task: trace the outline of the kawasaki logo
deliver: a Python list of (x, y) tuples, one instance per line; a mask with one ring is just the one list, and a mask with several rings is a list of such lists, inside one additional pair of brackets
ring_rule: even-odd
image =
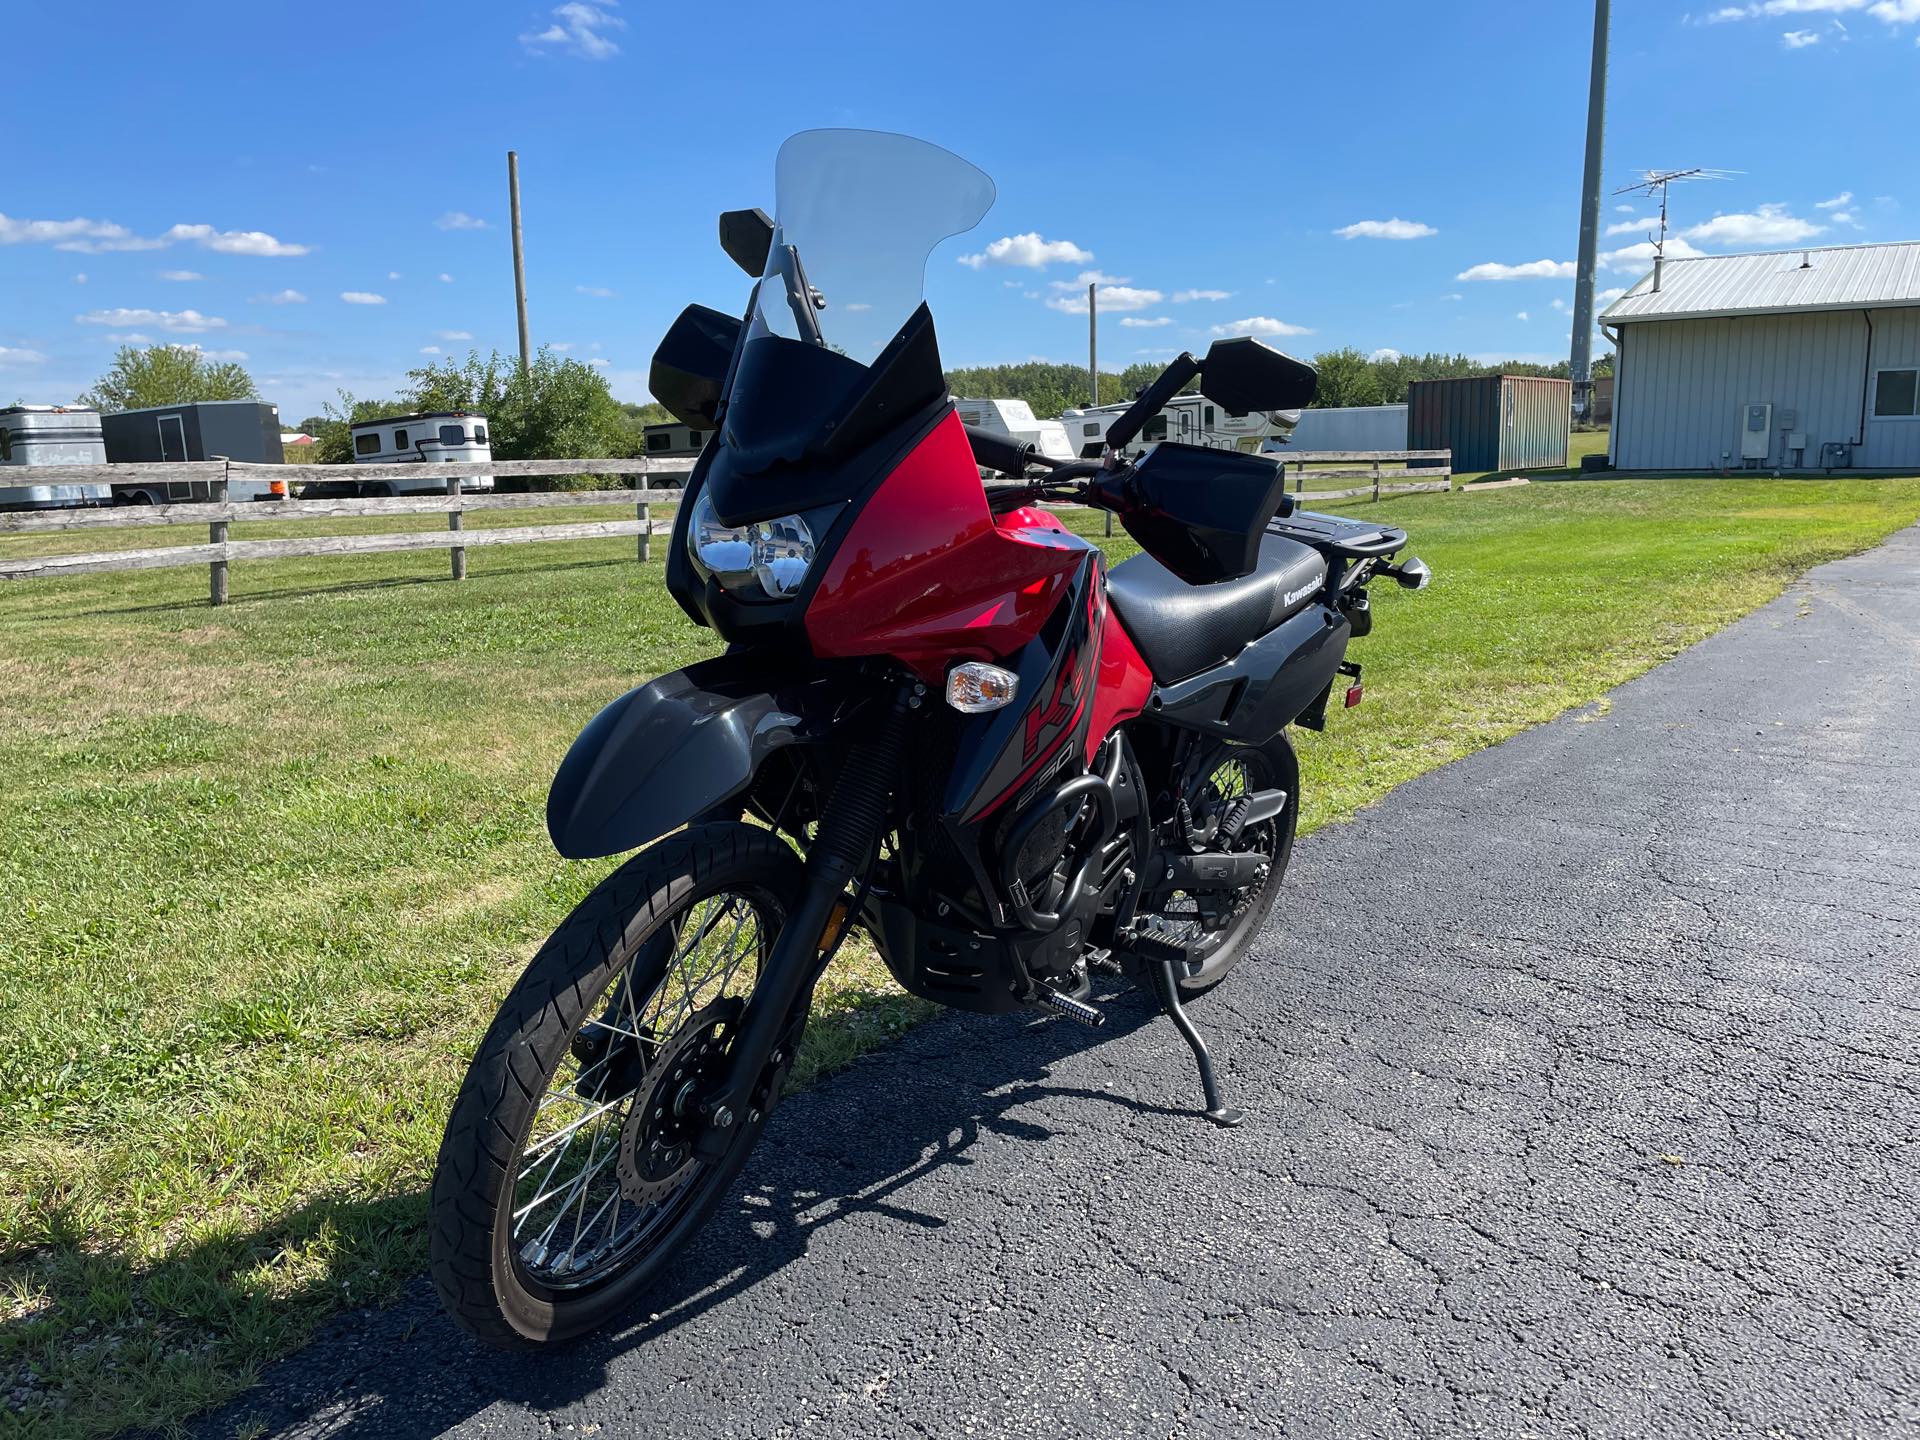
[(1290, 606), (1316, 592), (1320, 588), (1317, 583), (1308, 585), (1296, 590), (1286, 592), (1283, 597), (1283, 604)]

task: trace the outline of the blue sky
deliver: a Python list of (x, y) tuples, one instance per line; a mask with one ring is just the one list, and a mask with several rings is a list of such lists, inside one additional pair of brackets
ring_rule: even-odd
[[(821, 124), (900, 130), (946, 144), (995, 176), (999, 201), (978, 230), (935, 253), (928, 284), (949, 365), (1085, 357), (1085, 319), (1070, 312), (1084, 271), (1112, 279), (1102, 310), (1103, 362), (1160, 358), (1242, 328), (1302, 354), (1338, 345), (1551, 360), (1567, 350), (1591, 14), (1584, 0), (1492, 4), (967, 5), (368, 4), (76, 4), (14, 9), (0, 123), (9, 159), (0, 188), (0, 400), (68, 400), (102, 371), (120, 336), (192, 343), (243, 361), (292, 420), (340, 389), (383, 396), (423, 359), (515, 344), (503, 153), (521, 152), (533, 335), (605, 370), (622, 398), (642, 399), (652, 346), (688, 300), (737, 311), (746, 285), (713, 241), (720, 209), (772, 202), (772, 157), (787, 133)], [(1920, 237), (1912, 95), (1920, 74), (1920, 0), (1766, 0), (1722, 6), (1615, 0), (1607, 164), (1609, 189), (1647, 167), (1718, 166), (1742, 174), (1674, 192), (1683, 243), (1704, 252)], [(1644, 242), (1643, 208), (1608, 197), (1609, 252)], [(1630, 252), (1603, 273), (1602, 285), (1626, 285), (1643, 269)]]

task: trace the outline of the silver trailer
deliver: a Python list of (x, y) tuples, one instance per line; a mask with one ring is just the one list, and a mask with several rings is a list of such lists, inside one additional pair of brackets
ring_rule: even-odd
[(12, 470), (51, 465), (105, 465), (106, 455), (99, 412), (90, 408), (37, 405), (18, 405), (0, 409), (0, 510), (51, 508), (111, 503), (112, 493), (109, 481), (49, 484), (17, 483), (28, 478), (7, 473)]
[(1282, 446), (1269, 443), (1268, 451), (1395, 451), (1408, 449), (1408, 407), (1405, 403), (1375, 406), (1312, 408), (1302, 410), (1289, 440)]
[[(489, 463), (492, 459), (487, 416), (473, 412), (418, 412), (352, 423), (350, 427), (355, 465), (419, 464), (419, 478), (362, 482), (345, 479), (308, 485), (302, 493), (310, 495), (350, 492), (371, 497), (446, 494), (446, 480), (434, 478), (430, 466), (455, 463)], [(462, 478), (462, 492), (488, 492), (494, 489), (494, 476), (485, 473)]]

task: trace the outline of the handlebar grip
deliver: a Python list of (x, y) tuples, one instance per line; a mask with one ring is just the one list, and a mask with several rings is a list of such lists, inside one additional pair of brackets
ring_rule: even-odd
[(970, 426), (964, 426), (976, 463), (1005, 474), (1017, 477), (1023, 476), (1035, 453), (1035, 447), (1030, 444), (1019, 444), (1005, 437)]

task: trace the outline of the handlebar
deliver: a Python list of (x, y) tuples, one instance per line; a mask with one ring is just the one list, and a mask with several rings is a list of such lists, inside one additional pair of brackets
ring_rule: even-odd
[(1031, 444), (1021, 444), (1006, 437), (971, 426), (964, 426), (976, 463), (1014, 477), (1022, 477), (1029, 465), (1042, 464), (1051, 469), (1056, 462), (1038, 456), (1036, 447)]

